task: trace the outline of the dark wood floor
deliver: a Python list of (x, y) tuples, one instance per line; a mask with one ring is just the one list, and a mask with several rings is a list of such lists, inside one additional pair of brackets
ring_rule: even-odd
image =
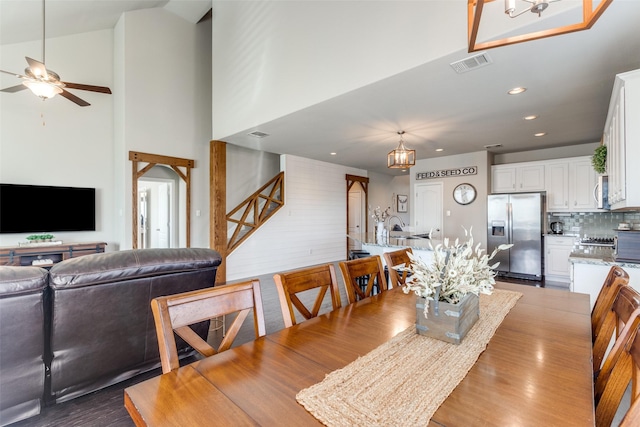
[[(56, 405), (44, 408), (40, 415), (13, 424), (11, 427), (56, 427), (60, 426), (71, 427), (128, 427), (135, 426), (123, 405), (123, 393), (125, 388), (144, 380), (161, 374), (160, 368), (129, 380), (99, 391)], [(272, 333), (284, 328), (279, 302), (272, 275), (259, 276), (261, 284), (266, 327), (268, 333)], [(236, 340), (236, 346), (253, 338), (253, 323), (251, 319), (247, 319)], [(347, 301), (343, 281), (336, 262), (336, 269), (343, 306)], [(503, 280), (533, 286), (544, 286), (544, 282), (539, 282), (528, 280), (501, 278)], [(219, 331), (212, 326), (209, 340), (217, 341)], [(325, 296), (326, 304), (322, 311), (330, 311), (330, 303)]]

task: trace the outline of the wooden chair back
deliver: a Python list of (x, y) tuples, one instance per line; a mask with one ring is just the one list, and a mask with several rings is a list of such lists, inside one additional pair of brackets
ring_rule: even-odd
[[(638, 335), (638, 329), (640, 325), (640, 294), (630, 287), (621, 287), (615, 305), (619, 311), (621, 306), (627, 320), (606, 359), (595, 383), (596, 427), (610, 426), (617, 411), (624, 394), (630, 382), (632, 382), (632, 404), (625, 418), (628, 426), (636, 426), (640, 424), (630, 422), (634, 420), (640, 420), (640, 410), (638, 401), (640, 396), (640, 339)], [(621, 425), (625, 425), (624, 421)]]
[(607, 314), (611, 312), (611, 306), (618, 292), (618, 287), (628, 285), (629, 281), (629, 276), (625, 270), (618, 266), (612, 266), (605, 280), (596, 300), (591, 314), (592, 332), (592, 339), (594, 343)]
[(389, 276), (389, 286), (394, 287), (403, 286), (409, 274), (408, 270), (398, 271), (392, 267), (403, 266), (408, 267), (411, 261), (408, 254), (413, 252), (411, 248), (404, 248), (395, 251), (383, 253)]
[[(342, 307), (335, 271), (333, 264), (326, 264), (326, 265), (301, 269), (289, 272), (275, 274), (274, 279), (278, 293), (285, 327), (289, 327), (296, 324), (296, 319), (294, 308), (306, 319), (308, 319), (318, 316), (320, 310), (327, 290), (329, 290), (331, 299), (332, 308), (335, 309)], [(309, 295), (306, 291), (312, 290), (317, 288), (316, 298), (310, 311), (300, 298), (302, 293)]]
[(374, 286), (377, 285), (380, 292), (386, 291), (388, 289), (380, 256), (374, 254), (374, 256), (339, 262), (339, 264), (344, 281), (349, 304), (353, 303), (373, 295)]
[[(250, 311), (253, 311), (254, 326), (256, 338), (266, 335), (264, 315), (259, 280), (256, 279), (235, 284), (223, 285), (205, 289), (156, 298), (151, 301), (157, 335), (163, 373), (179, 368), (179, 360), (175, 341), (174, 332), (183, 339), (203, 356), (210, 356), (229, 349)], [(232, 313), (238, 314), (227, 329), (224, 337), (218, 348), (214, 348), (193, 331), (189, 326), (215, 317), (225, 316)]]
[(620, 427), (633, 427), (640, 426), (640, 334), (637, 329), (635, 336), (629, 347), (628, 353), (630, 354), (633, 364), (632, 373), (631, 377), (633, 382), (633, 387), (630, 406), (620, 424)]
[(611, 346), (620, 336), (625, 325), (632, 320), (636, 310), (640, 310), (640, 294), (629, 286), (620, 286), (616, 295), (615, 295), (608, 312), (604, 314), (604, 320), (600, 328), (599, 333), (593, 345), (592, 358), (593, 365), (594, 379), (598, 379), (602, 375), (607, 375), (602, 373), (604, 367), (603, 362), (606, 356), (612, 354)]

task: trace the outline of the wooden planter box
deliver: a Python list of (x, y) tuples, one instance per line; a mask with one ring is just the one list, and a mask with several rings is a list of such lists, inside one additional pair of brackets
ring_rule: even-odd
[[(418, 298), (416, 305), (416, 329), (418, 334), (431, 337), (455, 344), (459, 344), (479, 318), (479, 299), (477, 295), (473, 294), (467, 294), (459, 304), (452, 304), (440, 301), (438, 304), (438, 310), (435, 311), (435, 301), (427, 301), (423, 298)], [(429, 303), (428, 314), (426, 319), (424, 315), (424, 307), (427, 302)]]

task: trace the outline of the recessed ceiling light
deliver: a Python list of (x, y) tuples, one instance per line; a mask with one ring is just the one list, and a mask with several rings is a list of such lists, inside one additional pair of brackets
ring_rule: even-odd
[(534, 136), (539, 137), (545, 136), (546, 134), (546, 132), (540, 132), (535, 134), (534, 135)]
[(334, 156), (338, 154), (336, 152), (332, 152), (331, 151), (330, 155)]
[(441, 152), (445, 149), (441, 148), (438, 148), (434, 151), (439, 152)]
[(526, 91), (527, 89), (524, 87), (517, 87), (508, 91), (508, 94), (513, 95), (520, 94)]
[(538, 118), (538, 116), (536, 115), (529, 115), (522, 118), (525, 120), (534, 120)]

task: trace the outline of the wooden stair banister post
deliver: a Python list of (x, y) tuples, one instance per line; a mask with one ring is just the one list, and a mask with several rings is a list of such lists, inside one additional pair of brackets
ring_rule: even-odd
[(220, 284), (226, 282), (227, 231), (226, 208), (226, 142), (213, 140), (210, 144), (210, 216), (209, 220), (210, 228), (210, 248), (217, 250), (220, 254), (222, 258), (222, 262), (217, 270), (216, 279), (216, 283)]

